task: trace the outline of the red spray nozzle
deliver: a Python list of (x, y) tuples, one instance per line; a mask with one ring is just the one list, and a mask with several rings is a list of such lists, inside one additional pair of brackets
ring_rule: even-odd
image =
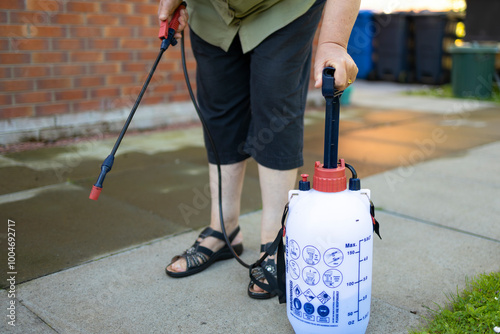
[(102, 188), (98, 187), (96, 187), (95, 184), (92, 188), (89, 198), (90, 199), (97, 201), (102, 190)]
[(101, 166), (101, 171), (98, 178), (96, 183), (93, 185), (89, 198), (93, 200), (97, 200), (102, 190), (102, 185), (106, 176), (106, 175), (111, 169), (113, 165), (114, 161), (114, 151), (115, 153), (117, 147), (115, 143), (115, 148), (114, 148), (112, 153), (106, 158)]

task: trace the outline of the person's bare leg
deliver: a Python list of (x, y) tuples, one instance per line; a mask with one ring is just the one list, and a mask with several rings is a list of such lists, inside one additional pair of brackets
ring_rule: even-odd
[[(222, 199), (223, 215), (225, 226), (225, 230), (229, 236), (237, 226), (240, 213), (240, 203), (244, 177), (246, 166), (246, 161), (242, 161), (234, 164), (224, 165), (221, 166), (222, 178)], [(221, 231), (219, 215), (218, 179), (217, 166), (213, 164), (209, 164), (209, 173), (211, 196), (211, 216), (210, 227), (217, 231)], [(200, 245), (208, 248), (213, 251), (217, 251), (223, 247), (224, 242), (218, 239), (211, 237), (207, 237), (202, 241)], [(186, 270), (186, 261), (183, 257), (167, 267), (167, 271), (182, 272)], [(241, 230), (233, 241), (233, 245), (241, 243), (243, 239)]]
[[(261, 244), (265, 244), (274, 241), (281, 226), (281, 220), (285, 204), (288, 202), (288, 191), (294, 189), (297, 175), (298, 169), (286, 170), (276, 170), (265, 167), (259, 164), (258, 168), (259, 172), (259, 177), (263, 204), (261, 226)], [(254, 284), (253, 291), (258, 292), (264, 291), (259, 287)]]

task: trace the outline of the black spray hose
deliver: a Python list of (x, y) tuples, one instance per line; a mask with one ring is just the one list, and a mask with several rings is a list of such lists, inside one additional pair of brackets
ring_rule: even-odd
[(182, 32), (181, 45), (181, 50), (182, 66), (188, 91), (196, 111), (204, 129), (207, 136), (209, 142), (213, 151), (216, 162), (218, 178), (218, 198), (219, 216), (221, 228), (225, 241), (231, 252), (237, 261), (243, 266), (250, 269), (250, 265), (244, 262), (238, 255), (234, 250), (228, 237), (227, 233), (225, 229), (225, 225), (223, 216), (222, 201), (222, 179), (221, 164), (217, 149), (207, 123), (204, 118), (194, 95), (187, 70), (185, 53), (184, 40), (184, 32)]

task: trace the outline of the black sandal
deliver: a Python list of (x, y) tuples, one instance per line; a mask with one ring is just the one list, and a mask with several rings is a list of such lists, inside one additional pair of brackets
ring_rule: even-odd
[[(182, 254), (173, 257), (170, 264), (165, 269), (167, 275), (174, 278), (186, 277), (200, 272), (208, 268), (212, 264), (217, 261), (233, 258), (232, 252), (226, 244), (219, 250), (215, 252), (205, 247), (200, 246), (200, 242), (207, 237), (214, 237), (220, 240), (225, 241), (224, 235), (220, 232), (216, 231), (209, 227), (206, 227), (200, 234), (196, 242)], [(169, 271), (168, 267), (181, 258), (185, 258), (187, 267), (186, 271), (180, 272)], [(233, 246), (235, 253), (239, 256), (243, 251), (243, 245), (241, 243)], [(240, 230), (239, 225), (231, 234), (228, 238), (230, 242), (232, 242)], [(202, 239), (199, 242), (198, 239)]]
[[(275, 259), (268, 258), (260, 264), (260, 266), (251, 269), (251, 279), (247, 290), (249, 297), (256, 299), (269, 299), (274, 297), (278, 294), (273, 291), (268, 291), (272, 288), (269, 286), (277, 282), (277, 271)], [(271, 242), (264, 245), (263, 243), (261, 246), (261, 252), (265, 252), (273, 244)], [(255, 285), (259, 286), (266, 291), (260, 292), (252, 291)], [(269, 285), (260, 281), (264, 279), (268, 280)], [(274, 256), (275, 254), (269, 254)], [(274, 282), (270, 282), (274, 280)]]

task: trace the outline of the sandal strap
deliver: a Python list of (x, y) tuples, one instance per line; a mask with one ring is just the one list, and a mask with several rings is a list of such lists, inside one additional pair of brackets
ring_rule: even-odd
[(188, 253), (183, 255), (186, 261), (186, 269), (188, 270), (192, 268), (197, 267), (208, 261), (209, 257), (208, 257), (204, 254), (200, 252), (196, 252), (194, 253)]
[[(214, 237), (222, 241), (226, 241), (225, 240), (223, 233), (214, 230), (210, 227), (206, 227), (199, 235), (197, 239), (201, 239), (200, 241), (196, 240), (194, 244), (180, 255), (178, 255), (172, 258), (171, 262), (176, 262), (179, 258), (184, 257), (186, 261), (187, 265), (187, 269), (199, 266), (207, 261), (212, 256), (214, 252), (206, 247), (200, 246), (201, 241), (207, 237)], [(230, 242), (232, 242), (240, 230), (239, 224), (232, 233), (228, 237)], [(227, 245), (222, 246), (227, 248)]]
[[(204, 239), (207, 237), (213, 237), (225, 242), (225, 238), (223, 233), (212, 229), (211, 227), (207, 227), (200, 233), (199, 238)], [(231, 241), (232, 242), (240, 230), (239, 224), (232, 233), (228, 236), (230, 242)]]

